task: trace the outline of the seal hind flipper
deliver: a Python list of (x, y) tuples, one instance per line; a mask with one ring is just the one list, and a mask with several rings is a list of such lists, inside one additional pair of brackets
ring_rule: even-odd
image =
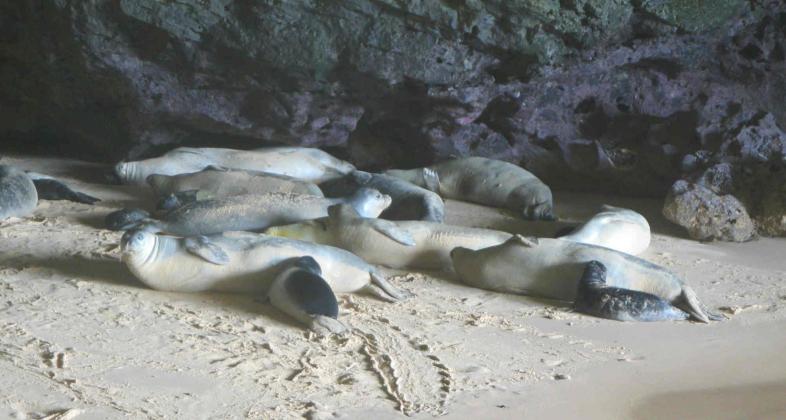
[(422, 177), (423, 175), (423, 181), (426, 188), (427, 189), (437, 193), (439, 192), (440, 179), (438, 173), (434, 169), (428, 168), (423, 168)]
[(216, 265), (227, 265), (230, 261), (230, 257), (221, 247), (213, 243), (206, 236), (196, 236), (194, 237), (189, 237), (184, 239), (184, 245), (186, 250), (190, 253)]
[(587, 314), (604, 318), (625, 321), (645, 321), (684, 320), (690, 317), (687, 313), (675, 307), (669, 302), (657, 296), (648, 293), (615, 287), (606, 287), (606, 267), (598, 261), (593, 260), (588, 263), (579, 282), (577, 294), (573, 309)]
[[(705, 323), (709, 323), (710, 317), (705, 311), (694, 290), (688, 286), (683, 284), (682, 287), (682, 293), (679, 298), (680, 303), (684, 306), (684, 310), (699, 321)], [(712, 319), (717, 321), (718, 315), (713, 314)]]
[(358, 170), (355, 170), (350, 174), (352, 178), (356, 183), (360, 185), (364, 185), (371, 181), (373, 177), (373, 175), (367, 172)]
[(132, 208), (132, 209), (126, 208), (109, 213), (105, 218), (105, 225), (108, 229), (117, 231), (130, 229), (137, 226), (144, 221), (149, 220), (151, 215), (146, 210)]
[(388, 302), (396, 302), (407, 298), (411, 295), (397, 289), (384, 278), (375, 273), (371, 272), (369, 274), (371, 278), (371, 283), (367, 285), (364, 289), (376, 296)]
[(37, 177), (31, 173), (28, 173), (31, 177), (36, 188), (39, 199), (52, 200), (66, 200), (91, 205), (101, 200), (100, 199), (71, 189), (66, 184), (51, 178)]
[(417, 244), (409, 232), (392, 222), (380, 219), (369, 219), (371, 227), (378, 232), (403, 245), (408, 246), (413, 246)]

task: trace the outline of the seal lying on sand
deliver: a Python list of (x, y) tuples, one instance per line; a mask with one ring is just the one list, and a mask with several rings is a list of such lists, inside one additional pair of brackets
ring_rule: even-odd
[(484, 205), (510, 209), (526, 219), (539, 220), (554, 220), (551, 190), (533, 174), (516, 165), (503, 161), (478, 157), (469, 157), (451, 160), (428, 167), (408, 170), (387, 170), (385, 174), (397, 177), (436, 192), (442, 197), (472, 202)]
[(199, 148), (181, 147), (168, 152), (160, 157), (132, 162), (121, 162), (115, 166), (115, 173), (122, 183), (143, 185), (146, 181), (147, 177), (154, 174), (167, 175), (174, 175), (197, 172), (209, 166), (216, 166), (225, 168), (265, 172), (288, 176), (306, 181), (319, 182), (343, 176), (355, 169), (353, 165), (338, 159), (318, 149), (294, 147), (275, 147), (255, 149), (246, 151), (222, 148)]
[(336, 297), (329, 285), (322, 277), (321, 268), (314, 258), (307, 256), (292, 259), (284, 263), (286, 267), (273, 281), (267, 296), (273, 306), (304, 324), (310, 329), (319, 334), (336, 333), (341, 333), (347, 330), (346, 326), (338, 320), (338, 305)]
[(259, 231), (271, 226), (287, 224), (326, 216), (328, 207), (335, 204), (348, 203), (359, 213), (367, 217), (376, 217), (391, 203), (390, 197), (372, 189), (365, 188), (357, 191), (353, 196), (342, 199), (334, 199), (298, 194), (275, 193), (233, 196), (219, 199), (200, 201), (177, 208), (167, 213), (159, 220), (150, 220), (142, 223), (137, 226), (148, 231), (163, 232), (183, 236), (207, 235), (230, 231)]
[(457, 246), (473, 249), (479, 249), (502, 243), (512, 236), (508, 233), (485, 229), (446, 225), (440, 223), (416, 221), (404, 221), (394, 222), (385, 220), (360, 217), (350, 205), (336, 205), (328, 209), (329, 217), (287, 225), (268, 228), (265, 233), (278, 236), (335, 246), (349, 251), (359, 256), (369, 263), (383, 265), (394, 268), (446, 269), (451, 266), (450, 251)]
[(0, 220), (12, 217), (25, 217), (33, 212), (39, 199), (56, 200), (68, 200), (82, 203), (91, 204), (99, 200), (86, 194), (73, 191), (63, 183), (45, 175), (25, 172), (15, 167), (7, 165), (0, 165)]
[(196, 200), (199, 192), (199, 199), (221, 198), (247, 194), (260, 194), (276, 192), (312, 195), (322, 197), (322, 192), (317, 185), (287, 176), (254, 171), (225, 169), (211, 166), (199, 172), (175, 175), (162, 175), (156, 174), (148, 176), (147, 182), (159, 197), (166, 197), (174, 194), (178, 200), (178, 204), (169, 204), (164, 208), (171, 209)]
[(175, 238), (137, 230), (129, 230), (121, 238), (121, 259), (138, 279), (153, 289), (180, 292), (220, 291), (243, 293), (265, 293), (270, 289), (271, 283), (285, 266), (281, 264), (289, 259), (308, 255), (314, 258), (322, 269), (325, 279), (333, 291), (339, 293), (366, 291), (388, 301), (396, 301), (406, 297), (383, 278), (378, 275), (375, 268), (353, 254), (337, 248), (264, 235), (243, 232), (205, 237)]
[(605, 281), (607, 273), (605, 266), (601, 263), (593, 260), (586, 264), (582, 277), (579, 282), (574, 308), (577, 311), (604, 318), (626, 321), (649, 321), (684, 320), (690, 317), (687, 313), (675, 307), (669, 302), (655, 295), (639, 291), (607, 286)]
[(397, 177), (360, 171), (354, 171), (348, 175), (342, 178), (326, 182), (320, 185), (327, 195), (332, 197), (339, 196), (345, 196), (351, 194), (359, 188), (373, 188), (391, 196), (392, 204), (378, 217), (389, 220), (419, 220), (437, 222), (444, 222), (444, 203), (440, 196), (434, 192), (418, 186)]
[(32, 213), (37, 205), (38, 198), (36, 189), (32, 179), (23, 171), (12, 166), (4, 165), (0, 165), (0, 221), (10, 217), (23, 217)]
[(640, 214), (632, 210), (604, 205), (601, 210), (589, 220), (566, 235), (560, 237), (560, 239), (576, 242), (606, 247), (633, 255), (638, 255), (645, 251), (649, 246), (651, 239), (650, 227), (646, 219)]
[(663, 268), (636, 257), (606, 248), (572, 242), (559, 239), (535, 239), (515, 235), (505, 243), (476, 251), (459, 247), (450, 252), (454, 268), (460, 279), (468, 285), (495, 291), (528, 295), (570, 301), (575, 301), (579, 282), (586, 264), (593, 260), (601, 262), (608, 269), (605, 281), (607, 286), (648, 293), (658, 297), (686, 311), (699, 321), (708, 322), (710, 318), (700, 303), (693, 290), (682, 282), (676, 275)]

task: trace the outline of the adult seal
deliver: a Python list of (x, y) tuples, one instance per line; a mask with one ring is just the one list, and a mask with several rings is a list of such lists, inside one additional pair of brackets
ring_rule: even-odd
[(238, 150), (222, 148), (201, 148), (179, 147), (159, 157), (139, 161), (118, 163), (115, 167), (115, 173), (122, 183), (144, 185), (148, 176), (155, 174), (166, 175), (174, 175), (198, 172), (210, 166), (214, 166), (233, 169), (257, 171), (277, 174), (312, 182), (320, 182), (340, 177), (354, 170), (354, 166), (318, 149), (295, 147), (274, 147), (249, 150)]
[(313, 242), (338, 247), (349, 251), (370, 263), (401, 269), (447, 269), (451, 267), (450, 251), (459, 246), (472, 249), (479, 249), (502, 243), (512, 236), (508, 233), (485, 229), (447, 225), (439, 223), (418, 221), (392, 221), (360, 217), (351, 206), (338, 205), (328, 208), (329, 217), (287, 225), (268, 228), (265, 233), (272, 235)]
[(137, 226), (148, 231), (167, 233), (182, 236), (207, 235), (230, 231), (259, 231), (271, 226), (287, 224), (328, 216), (327, 209), (332, 205), (344, 203), (351, 205), (358, 213), (366, 217), (377, 217), (391, 202), (390, 197), (372, 189), (360, 189), (353, 196), (341, 199), (335, 198), (326, 198), (307, 195), (281, 193), (251, 194), (195, 202), (175, 209), (167, 213), (158, 220), (147, 220)]
[(710, 317), (702, 306), (693, 290), (674, 274), (666, 269), (636, 257), (606, 248), (557, 239), (531, 238), (516, 235), (502, 244), (475, 251), (459, 247), (450, 252), (456, 273), (464, 283), (472, 286), (495, 291), (528, 295), (568, 301), (576, 301), (578, 286), (586, 265), (591, 261), (599, 261), (606, 267), (605, 286), (647, 293), (658, 297), (685, 311), (698, 321), (708, 322)]
[(308, 255), (287, 261), (283, 270), (273, 281), (267, 296), (274, 307), (287, 314), (318, 334), (342, 333), (348, 328), (338, 320), (338, 303), (335, 295), (327, 282), (322, 276), (322, 271), (317, 261)]
[(286, 267), (283, 263), (293, 258), (310, 256), (320, 265), (324, 279), (334, 292), (341, 293), (365, 291), (387, 301), (396, 301), (406, 297), (377, 273), (375, 268), (349, 252), (333, 247), (245, 232), (235, 232), (231, 234), (182, 238), (163, 236), (139, 230), (129, 230), (121, 237), (121, 259), (138, 279), (151, 288), (163, 291), (186, 292), (216, 291), (240, 293), (268, 293), (271, 283)]
[(503, 161), (479, 157), (469, 157), (451, 160), (428, 167), (408, 170), (387, 170), (385, 174), (397, 177), (436, 192), (444, 198), (467, 201), (494, 207), (509, 209), (526, 219), (537, 220), (554, 220), (551, 190), (539, 179), (531, 173), (516, 165)]
[(248, 194), (283, 193), (290, 193), (311, 195), (322, 197), (323, 193), (316, 184), (311, 183), (287, 176), (254, 171), (228, 169), (211, 166), (199, 172), (175, 175), (165, 175), (155, 174), (147, 177), (147, 182), (158, 196), (162, 198), (174, 197), (175, 201), (162, 207), (170, 209), (199, 200), (227, 197)]
[(372, 188), (391, 196), (392, 204), (378, 217), (389, 220), (418, 220), (436, 222), (444, 222), (444, 203), (440, 196), (436, 193), (399, 178), (389, 175), (377, 174), (361, 171), (354, 171), (345, 177), (323, 183), (320, 186), (327, 195), (332, 197), (348, 195), (360, 188)]
[(690, 318), (687, 313), (677, 308), (667, 301), (653, 294), (606, 285), (607, 270), (605, 266), (598, 261), (593, 260), (586, 265), (578, 286), (574, 307), (576, 311), (599, 317), (623, 321), (651, 321), (684, 320)]
[(603, 205), (600, 212), (568, 234), (559, 237), (561, 239), (576, 242), (606, 247), (633, 255), (638, 255), (644, 252), (649, 246), (651, 239), (650, 227), (646, 219), (641, 214), (629, 209)]

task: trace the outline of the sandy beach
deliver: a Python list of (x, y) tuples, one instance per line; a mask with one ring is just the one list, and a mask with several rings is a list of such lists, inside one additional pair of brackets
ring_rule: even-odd
[(661, 200), (555, 192), (555, 209), (562, 222), (524, 222), (496, 209), (448, 200), (446, 223), (497, 229), (546, 237), (565, 224), (587, 220), (603, 203), (632, 208), (646, 216), (653, 230), (653, 243), (642, 257), (679, 273), (711, 310), (727, 315), (727, 320), (706, 325), (692, 322), (626, 323), (573, 314), (568, 303), (495, 293), (463, 286), (449, 273), (381, 270), (395, 285), (416, 295), (395, 305), (361, 294), (339, 295), (340, 318), (353, 328), (348, 336), (316, 337), (255, 296), (164, 293), (148, 289), (134, 278), (119, 260), (119, 233), (102, 229), (105, 214), (126, 206), (152, 205), (152, 193), (137, 187), (104, 184), (104, 165), (47, 158), (4, 157), (1, 162), (51, 175), (103, 200), (93, 206), (61, 201), (41, 201), (33, 216), (0, 224), (0, 418), (98, 419), (113, 418), (392, 418), (586, 418), (661, 418), (766, 419), (786, 416), (786, 239), (763, 238), (749, 243), (698, 243), (660, 216)]

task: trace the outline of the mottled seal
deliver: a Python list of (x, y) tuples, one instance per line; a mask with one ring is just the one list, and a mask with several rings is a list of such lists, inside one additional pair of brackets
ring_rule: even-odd
[(494, 291), (522, 294), (571, 301), (575, 300), (579, 282), (586, 264), (591, 261), (599, 261), (608, 269), (605, 281), (607, 286), (648, 293), (665, 300), (689, 313), (699, 321), (708, 322), (709, 316), (701, 305), (694, 291), (674, 274), (666, 269), (636, 257), (606, 248), (557, 239), (531, 238), (516, 235), (502, 244), (475, 251), (459, 247), (450, 252), (454, 268), (459, 277), (465, 284)]
[(669, 302), (653, 294), (616, 287), (607, 286), (605, 281), (607, 273), (605, 266), (601, 263), (593, 260), (586, 265), (578, 286), (574, 307), (576, 311), (604, 318), (626, 321), (649, 321), (684, 320), (690, 317), (687, 313), (675, 307)]
[(373, 188), (391, 196), (392, 204), (379, 217), (383, 219), (394, 220), (419, 220), (437, 222), (444, 222), (444, 202), (438, 194), (399, 178), (387, 175), (370, 173), (362, 171), (354, 171), (347, 176), (334, 180), (328, 181), (320, 185), (324, 192), (331, 197), (347, 195), (362, 187)]
[(38, 197), (36, 189), (32, 179), (23, 171), (15, 167), (6, 165), (0, 165), (0, 221), (10, 217), (23, 217), (32, 213), (37, 205)]
[(650, 227), (646, 219), (640, 214), (632, 210), (604, 205), (600, 212), (568, 234), (560, 237), (560, 239), (605, 247), (633, 255), (638, 255), (645, 251), (649, 246), (651, 239)]
[(355, 169), (353, 165), (336, 158), (318, 149), (295, 147), (274, 147), (249, 150), (238, 150), (222, 148), (201, 148), (179, 147), (157, 158), (131, 162), (121, 162), (115, 166), (115, 173), (123, 183), (144, 184), (148, 176), (155, 174), (170, 175), (198, 172), (209, 166), (216, 166), (231, 169), (258, 171), (288, 176), (306, 181), (319, 182), (343, 176)]
[(470, 157), (446, 161), (429, 167), (407, 170), (387, 170), (385, 174), (398, 177), (436, 192), (442, 197), (472, 202), (489, 206), (510, 209), (527, 219), (538, 220), (554, 220), (551, 189), (531, 173), (516, 165), (503, 161), (479, 157)]
[(183, 236), (206, 235), (238, 230), (257, 231), (271, 226), (287, 224), (326, 216), (328, 207), (335, 204), (348, 203), (365, 217), (376, 217), (391, 203), (390, 197), (372, 189), (364, 188), (347, 198), (327, 198), (305, 195), (284, 193), (250, 194), (195, 202), (175, 209), (167, 213), (158, 220), (150, 220), (138, 225), (146, 230)]
[(153, 289), (180, 292), (220, 291), (242, 293), (267, 293), (273, 280), (286, 267), (280, 264), (293, 257), (312, 256), (322, 269), (326, 281), (334, 292), (343, 293), (366, 291), (388, 301), (398, 301), (406, 296), (377, 274), (375, 268), (348, 251), (332, 247), (265, 235), (242, 232), (206, 237), (202, 236), (183, 238), (164, 236), (135, 229), (125, 232), (121, 239), (121, 259), (138, 279)]
[[(322, 191), (315, 184), (287, 176), (254, 171), (240, 170), (235, 170), (211, 166), (199, 172), (175, 175), (165, 175), (155, 174), (147, 177), (147, 182), (159, 197), (165, 197), (185, 193), (185, 196), (178, 197), (183, 205), (190, 201), (182, 198), (191, 197), (198, 198), (193, 192), (200, 192), (200, 199), (221, 198), (232, 196), (248, 194), (261, 194), (274, 192), (312, 195), (322, 197)], [(170, 204), (170, 208), (177, 207)]]
[(346, 326), (338, 320), (338, 305), (336, 297), (329, 285), (322, 276), (321, 268), (315, 259), (309, 256), (294, 258), (284, 263), (286, 267), (281, 272), (273, 281), (267, 296), (273, 306), (304, 324), (310, 329), (320, 334), (333, 333), (341, 333), (347, 330)]
[(400, 221), (396, 222), (360, 217), (351, 206), (339, 205), (330, 207), (328, 217), (287, 225), (268, 228), (265, 232), (268, 234), (329, 245), (345, 249), (359, 256), (369, 263), (383, 265), (393, 268), (446, 269), (451, 266), (450, 251), (457, 246), (461, 246), (472, 249), (478, 249), (500, 244), (512, 236), (508, 233), (485, 229), (446, 225), (434, 222), (412, 221)]

